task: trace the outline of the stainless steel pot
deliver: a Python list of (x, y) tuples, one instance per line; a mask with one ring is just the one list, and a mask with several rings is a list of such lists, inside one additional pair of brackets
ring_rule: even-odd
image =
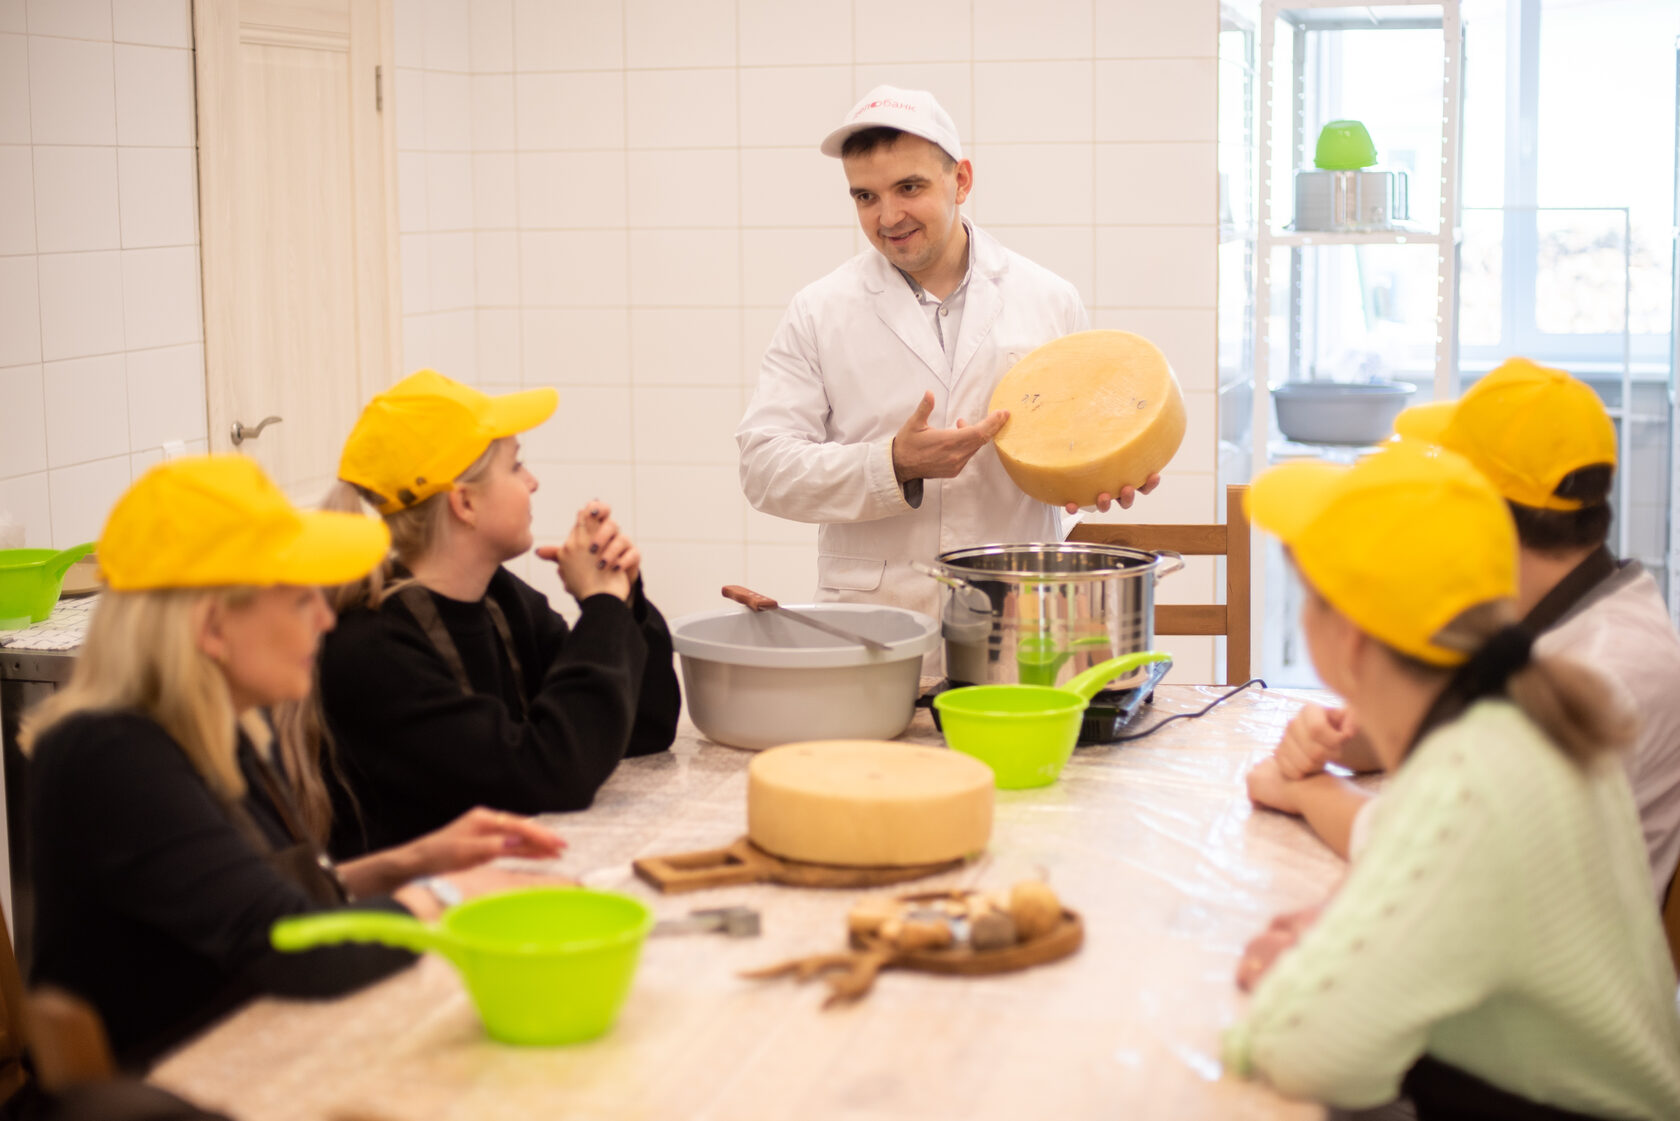
[[(914, 568), (946, 585), (940, 619), (948, 677), (956, 684), (1023, 683), (1057, 685), (1104, 660), (1152, 648), (1154, 591), (1157, 580), (1184, 567), (1179, 553), (1090, 544), (987, 544), (940, 554), (936, 566), (915, 562)], [(1141, 671), (1109, 688), (1126, 688), (1144, 676)]]

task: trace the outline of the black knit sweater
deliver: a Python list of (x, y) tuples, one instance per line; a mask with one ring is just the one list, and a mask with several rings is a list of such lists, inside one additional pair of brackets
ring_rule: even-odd
[[(36, 904), (32, 984), (55, 984), (89, 999), (103, 1018), (114, 1049), (125, 1065), (139, 1065), (254, 994), (337, 996), (388, 974), (414, 959), (408, 952), (353, 944), (296, 954), (276, 952), (269, 944), (270, 926), (281, 917), (324, 910), (275, 868), (162, 727), (137, 711), (72, 716), (43, 735), (30, 766), (30, 847)], [(242, 805), (252, 822), (276, 850), (294, 844), (256, 774), (253, 748), (241, 737), (238, 749), (249, 790)], [(358, 900), (356, 909), (404, 910), (391, 898)]]
[(347, 610), (323, 643), (320, 691), (342, 781), (334, 783), (333, 855), (345, 858), (412, 839), (441, 826), (476, 805), (523, 813), (585, 809), (622, 758), (665, 750), (673, 742), (681, 702), (666, 622), (637, 586), (629, 604), (606, 593), (584, 599), (576, 626), (569, 626), (539, 592), (501, 568), (486, 589), (506, 617), (524, 681), (524, 699), (484, 600), (463, 602), (427, 591), (466, 668), (473, 692), (466, 693), (400, 597), (387, 597), (378, 609)]

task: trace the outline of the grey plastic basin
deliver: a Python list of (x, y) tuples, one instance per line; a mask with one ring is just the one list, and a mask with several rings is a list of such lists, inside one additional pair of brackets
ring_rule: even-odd
[(1312, 382), (1289, 382), (1272, 390), (1279, 431), (1289, 440), (1301, 443), (1349, 445), (1367, 445), (1383, 442), (1392, 434), (1393, 422), (1417, 388), (1406, 382), (1374, 381), (1363, 383)]
[(671, 623), (673, 643), (680, 660), (688, 713), (696, 726), (708, 738), (727, 745), (755, 749), (808, 740), (833, 739), (891, 739), (903, 731), (913, 715), (923, 656), (940, 643), (939, 624), (926, 615), (895, 607), (830, 603), (786, 605), (793, 609), (888, 644), (886, 653), (848, 643), (773, 612), (755, 613), (740, 607), (684, 616)]

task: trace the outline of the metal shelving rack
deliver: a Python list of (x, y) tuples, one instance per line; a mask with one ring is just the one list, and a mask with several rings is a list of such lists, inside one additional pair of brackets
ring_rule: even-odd
[[(1340, 0), (1265, 0), (1261, 3), (1258, 100), (1259, 164), (1259, 219), (1255, 233), (1254, 350), (1253, 354), (1252, 469), (1257, 474), (1268, 466), (1271, 439), (1270, 344), (1269, 317), (1273, 279), (1273, 248), (1290, 249), (1288, 344), (1291, 374), (1299, 371), (1302, 316), (1302, 255), (1318, 247), (1357, 245), (1409, 245), (1433, 247), (1437, 256), (1434, 397), (1441, 400), (1455, 396), (1457, 372), (1455, 316), (1457, 301), (1459, 226), (1459, 181), (1463, 60), (1463, 33), (1458, 0), (1395, 0), (1379, 5), (1359, 5)], [(1442, 128), (1439, 158), (1440, 206), (1434, 231), (1407, 230), (1346, 232), (1282, 230), (1272, 208), (1278, 164), (1290, 180), (1307, 157), (1307, 142), (1303, 92), (1307, 37), (1316, 32), (1439, 29), (1442, 37)], [(1280, 26), (1294, 37), (1293, 70), (1287, 90), (1279, 91), (1275, 49)], [(1290, 130), (1286, 149), (1273, 134), (1273, 102), (1280, 95), (1290, 97)], [(1253, 568), (1254, 603), (1266, 604), (1267, 550), (1258, 550)], [(1265, 652), (1264, 613), (1254, 625), (1256, 654)]]

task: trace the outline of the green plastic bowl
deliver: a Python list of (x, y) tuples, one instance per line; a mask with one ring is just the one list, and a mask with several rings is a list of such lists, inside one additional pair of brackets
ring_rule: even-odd
[(932, 698), (948, 746), (982, 761), (992, 769), (997, 789), (1023, 789), (1053, 784), (1073, 752), (1087, 705), (1104, 684), (1150, 663), (1168, 660), (1169, 654), (1142, 651), (1111, 659), (1082, 672), (1061, 688), (1032, 684), (1007, 684), (955, 688)]
[(0, 549), (0, 630), (15, 629), (45, 620), (50, 614), (57, 600), (67, 571), (74, 562), (92, 551), (94, 544), (88, 543), (64, 550), (37, 548)]
[(987, 764), (993, 770), (997, 789), (1020, 789), (1053, 784), (1074, 750), (1087, 701), (1083, 697), (1061, 689), (1038, 685), (988, 685), (959, 688), (937, 695), (933, 702), (940, 714), (942, 731), (949, 746)]
[(274, 925), (270, 939), (279, 950), (299, 951), (345, 941), (381, 943), (422, 952), (439, 951), (457, 967), (489, 1036), (501, 1042), (520, 1045), (560, 1045), (598, 1038), (611, 1027), (630, 988), (643, 941), (655, 922), (649, 907), (630, 896), (578, 888), (551, 887), (525, 889), (478, 898), (450, 909), (436, 925), (391, 912), (341, 911), (284, 919)]
[(1336, 120), (1327, 123), (1319, 135), (1315, 152), (1315, 166), (1325, 170), (1356, 170), (1374, 165), (1377, 161), (1377, 151), (1368, 130), (1361, 122), (1353, 120)]

